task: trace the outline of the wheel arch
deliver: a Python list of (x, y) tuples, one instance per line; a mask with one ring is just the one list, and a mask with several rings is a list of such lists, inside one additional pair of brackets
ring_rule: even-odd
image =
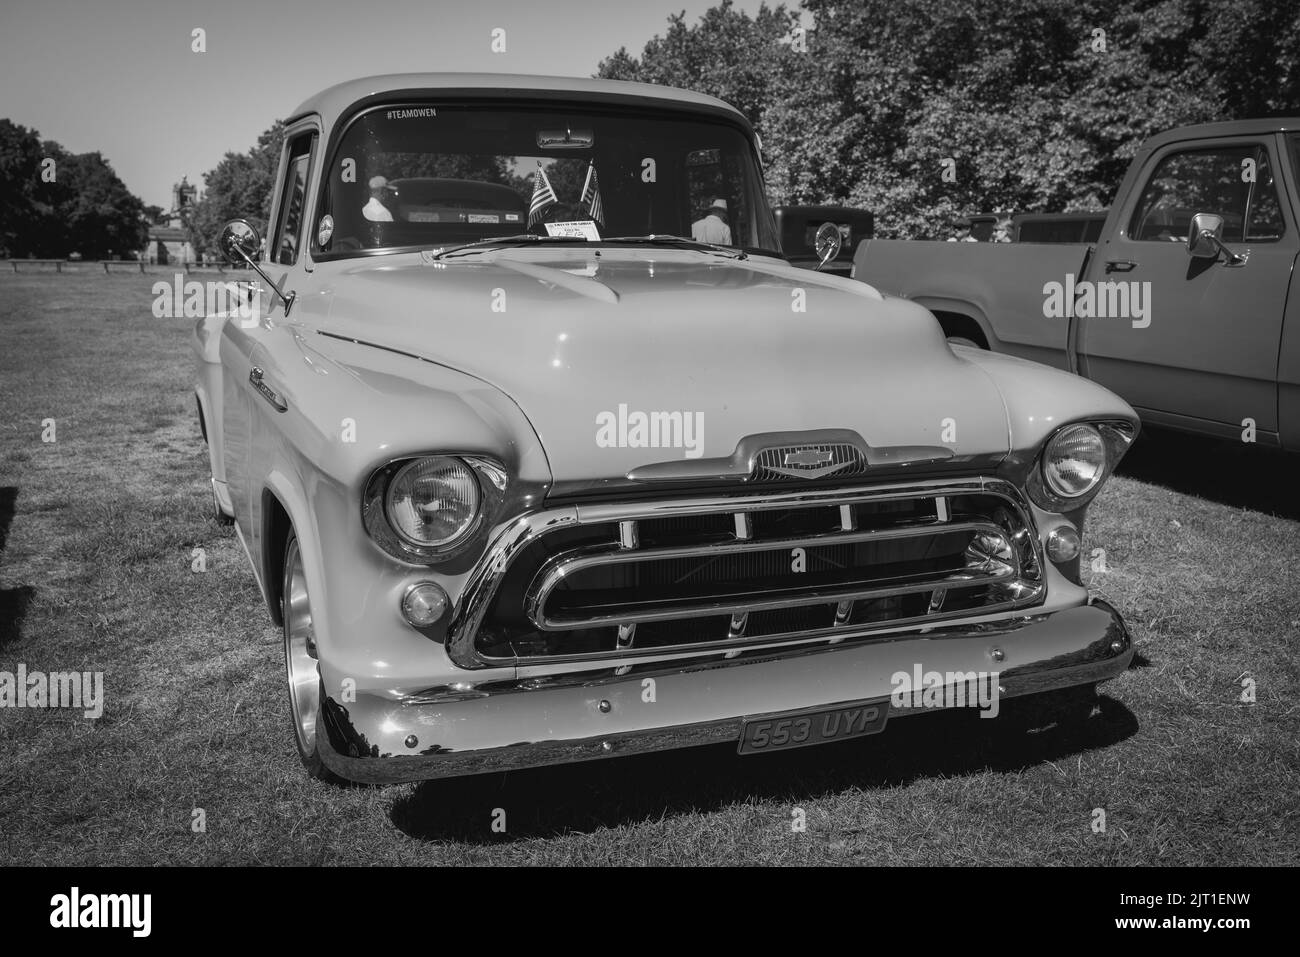
[(324, 594), (324, 584), (318, 559), (320, 552), (318, 537), (305, 497), (283, 472), (275, 471), (268, 476), (262, 491), (260, 505), (260, 553), (258, 558), (269, 614), (276, 625), (283, 625), (282, 599), (283, 592), (284, 552), (290, 530), (295, 533), (300, 543), (308, 589), (318, 595)]
[(990, 349), (992, 340), (986, 325), (973, 309), (963, 310), (950, 306), (946, 308), (927, 305), (938, 320), (946, 337), (960, 337), (969, 339), (984, 349)]

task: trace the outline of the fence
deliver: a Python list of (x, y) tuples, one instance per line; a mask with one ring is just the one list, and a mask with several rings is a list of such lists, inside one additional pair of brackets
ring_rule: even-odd
[(153, 272), (173, 272), (179, 269), (186, 274), (197, 271), (216, 271), (223, 274), (228, 270), (248, 270), (245, 264), (200, 263), (182, 262), (162, 264), (136, 260), (83, 260), (51, 259), (21, 259), (16, 258), (8, 260), (14, 273), (18, 273), (20, 264), (27, 266), (42, 267), (54, 266), (56, 272), (61, 273), (66, 269), (73, 272), (101, 266), (106, 274), (113, 268), (126, 267), (138, 269), (140, 273)]

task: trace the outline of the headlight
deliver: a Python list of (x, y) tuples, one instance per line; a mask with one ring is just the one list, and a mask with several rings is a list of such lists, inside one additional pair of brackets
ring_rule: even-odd
[(1027, 490), (1034, 503), (1046, 511), (1062, 513), (1082, 508), (1094, 497), (1127, 451), (1136, 435), (1136, 430), (1129, 422), (1076, 423), (1064, 426), (1049, 438), (1029, 475)]
[(1096, 427), (1079, 423), (1062, 429), (1048, 442), (1043, 454), (1041, 466), (1043, 476), (1049, 488), (1056, 494), (1067, 499), (1074, 499), (1090, 491), (1101, 482), (1105, 475), (1107, 466), (1106, 448), (1101, 435)]
[(442, 456), (418, 459), (402, 467), (390, 481), (385, 497), (385, 513), (394, 531), (406, 542), (417, 547), (444, 548), (462, 539), (472, 528), (478, 515), (481, 498), (476, 476), (468, 466), (457, 459)]

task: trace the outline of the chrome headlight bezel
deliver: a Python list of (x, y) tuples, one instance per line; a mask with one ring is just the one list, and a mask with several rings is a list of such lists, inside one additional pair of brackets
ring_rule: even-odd
[[(380, 548), (392, 557), (414, 564), (431, 564), (452, 558), (463, 552), (477, 538), (494, 503), (498, 501), (506, 485), (506, 473), (500, 463), (484, 456), (441, 453), (405, 456), (391, 461), (373, 471), (365, 486), (362, 496), (362, 521), (367, 533)], [(474, 515), (456, 535), (446, 541), (435, 543), (422, 543), (405, 534), (396, 527), (389, 514), (390, 489), (397, 476), (418, 463), (431, 460), (449, 460), (466, 469), (475, 480), (477, 499)]]
[[(1030, 470), (1026, 490), (1033, 503), (1043, 510), (1054, 513), (1066, 513), (1085, 507), (1099, 494), (1136, 437), (1137, 429), (1131, 422), (1120, 420), (1080, 420), (1067, 423), (1055, 430), (1043, 444)], [(1053, 444), (1080, 427), (1090, 429), (1098, 435), (1104, 454), (1104, 460), (1092, 485), (1077, 495), (1067, 495), (1055, 488), (1047, 474), (1047, 467)]]

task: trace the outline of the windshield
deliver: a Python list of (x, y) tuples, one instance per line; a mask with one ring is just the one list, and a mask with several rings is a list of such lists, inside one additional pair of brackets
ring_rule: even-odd
[(339, 140), (324, 183), (320, 215), (332, 218), (332, 229), (313, 229), (317, 255), (325, 258), (400, 247), (436, 248), (500, 237), (569, 235), (581, 240), (665, 234), (723, 246), (781, 253), (752, 145), (741, 129), (717, 120), (585, 107), (569, 110), (438, 102), (373, 108), (353, 121)]

